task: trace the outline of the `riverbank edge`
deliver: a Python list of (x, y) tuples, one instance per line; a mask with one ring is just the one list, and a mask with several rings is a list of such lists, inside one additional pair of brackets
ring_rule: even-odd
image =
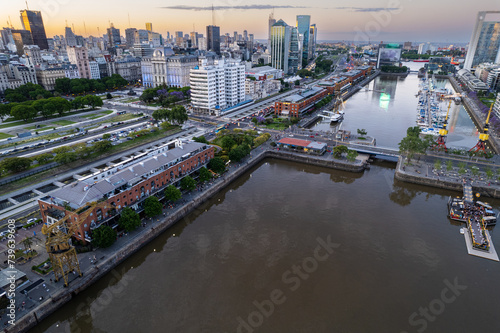
[[(428, 177), (421, 175), (414, 175), (403, 170), (402, 169), (402, 159), (403, 158), (399, 157), (395, 172), (395, 179), (405, 182), (420, 185), (430, 186), (432, 187), (461, 192), (463, 192), (463, 182), (455, 182), (439, 180), (432, 177)], [(473, 192), (477, 193), (478, 192), (483, 196), (495, 198), (500, 198), (500, 191), (492, 187), (489, 187), (473, 185)]]
[(362, 172), (366, 166), (365, 162), (352, 163), (343, 161), (327, 160), (319, 157), (280, 151), (268, 150), (264, 150), (252, 159), (243, 164), (235, 171), (231, 174), (224, 177), (222, 182), (209, 188), (197, 198), (187, 204), (175, 213), (167, 217), (156, 226), (151, 228), (149, 232), (145, 233), (134, 242), (128, 244), (122, 249), (95, 265), (91, 271), (86, 272), (81, 278), (74, 280), (72, 285), (60, 291), (17, 321), (15, 325), (3, 330), (2, 332), (10, 332), (14, 327), (17, 332), (23, 333), (36, 326), (39, 322), (47, 317), (68, 302), (74, 297), (96, 282), (106, 274), (110, 273), (116, 267), (164, 232), (218, 193), (253, 167), (257, 165), (267, 158), (284, 160), (351, 172)]

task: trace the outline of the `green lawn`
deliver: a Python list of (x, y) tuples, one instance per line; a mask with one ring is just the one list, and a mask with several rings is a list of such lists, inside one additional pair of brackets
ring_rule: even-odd
[(0, 132), (0, 139), (4, 139), (6, 138), (13, 137), (13, 135), (8, 134)]
[[(37, 129), (36, 125), (34, 126), (25, 127), (24, 129), (29, 130), (33, 130)], [(42, 127), (46, 127), (48, 125), (43, 124), (40, 124), (39, 126), (38, 124), (40, 131)]]
[(137, 115), (129, 113), (125, 113), (127, 114), (118, 115), (109, 119), (104, 120), (99, 123), (103, 124), (111, 122), (118, 122), (132, 119), (140, 117), (142, 117), (142, 115)]
[(107, 111), (103, 111), (98, 114), (94, 114), (86, 116), (83, 116), (89, 120), (96, 119), (103, 117), (112, 113), (114, 112), (110, 110), (105, 110)]
[[(22, 125), (27, 123), (21, 120), (22, 121), (18, 121), (10, 122), (7, 120), (2, 123), (1, 125), (0, 123), (0, 128), (7, 128)], [(5, 122), (8, 122), (6, 123)]]
[(66, 120), (59, 120), (57, 121), (53, 121), (52, 124), (63, 126), (74, 124), (77, 122)]

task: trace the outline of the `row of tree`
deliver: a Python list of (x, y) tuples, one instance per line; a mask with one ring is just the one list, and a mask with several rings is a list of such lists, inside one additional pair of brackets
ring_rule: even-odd
[(30, 168), (35, 161), (38, 166), (52, 162), (56, 162), (60, 164), (65, 164), (73, 162), (79, 159), (85, 159), (93, 155), (99, 155), (109, 150), (112, 146), (111, 142), (104, 140), (103, 141), (99, 141), (89, 146), (85, 143), (80, 143), (69, 146), (61, 146), (53, 149), (52, 152), (40, 154), (32, 157), (16, 157), (6, 158), (0, 161), (0, 175), (8, 173), (15, 173), (24, 171)]
[(70, 101), (67, 100), (61, 97), (52, 97), (44, 99), (33, 100), (29, 100), (19, 103), (14, 102), (5, 104), (0, 104), (0, 119), (11, 116), (18, 120), (30, 121), (40, 115), (46, 119), (56, 114), (63, 117), (64, 113), (74, 109), (80, 109), (88, 106), (93, 109), (102, 106), (103, 102), (100, 97), (93, 95), (89, 95), (85, 96), (79, 96)]
[(44, 89), (41, 85), (35, 84), (29, 82), (19, 87), (14, 89), (6, 89), (4, 95), (5, 93), (5, 99), (10, 102), (23, 102), (29, 100), (33, 100), (45, 98), (53, 97), (52, 93)]
[[(181, 190), (179, 189), (173, 185), (169, 185), (164, 191), (163, 195), (165, 200), (171, 202), (176, 202), (182, 198), (182, 190), (187, 191), (191, 191), (195, 189), (198, 183), (190, 176), (185, 176), (180, 182)], [(136, 211), (129, 207), (126, 207), (121, 210), (118, 222), (119, 227), (126, 232), (131, 232), (138, 228), (142, 223), (139, 215)], [(117, 235), (116, 231), (112, 228), (106, 225), (103, 225), (93, 231), (92, 235), (94, 245), (105, 248), (110, 246), (115, 242)], [(150, 196), (144, 200), (144, 213), (146, 217), (152, 217), (160, 215), (163, 209), (163, 205), (156, 196)], [(207, 168), (201, 168), (199, 172), (199, 182), (205, 182), (211, 179), (212, 175)]]
[(185, 107), (180, 105), (176, 105), (171, 109), (159, 109), (154, 111), (152, 115), (153, 118), (158, 121), (164, 121), (168, 120), (171, 124), (182, 124), (189, 119)]
[(380, 66), (381, 71), (387, 73), (404, 73), (408, 72), (408, 67), (404, 66), (398, 67), (400, 66), (396, 66), (384, 65), (382, 66)]
[(140, 100), (146, 103), (160, 103), (164, 108), (171, 104), (188, 98), (190, 97), (190, 87), (184, 87), (180, 88), (172, 87), (168, 88), (165, 86), (160, 86), (158, 87), (145, 89), (143, 93), (140, 97)]
[(55, 86), (55, 91), (56, 91), (62, 94), (79, 94), (93, 92), (102, 92), (108, 90), (116, 89), (125, 87), (128, 83), (121, 75), (117, 74), (113, 74), (109, 77), (105, 77), (100, 79), (85, 79), (87, 78), (74, 79), (64, 78), (56, 79)]

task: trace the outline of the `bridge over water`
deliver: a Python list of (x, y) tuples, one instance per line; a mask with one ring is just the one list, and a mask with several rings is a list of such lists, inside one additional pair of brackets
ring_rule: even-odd
[(385, 160), (393, 162), (397, 162), (400, 155), (399, 150), (395, 148), (375, 146), (369, 146), (350, 143), (346, 145), (351, 149), (355, 150), (359, 153), (368, 154), (373, 156), (376, 158)]

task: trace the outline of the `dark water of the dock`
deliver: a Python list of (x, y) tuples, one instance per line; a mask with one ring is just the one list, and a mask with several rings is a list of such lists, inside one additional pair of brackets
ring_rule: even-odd
[[(115, 270), (124, 276), (118, 281), (115, 274), (108, 275), (40, 324), (33, 332), (357, 332), (500, 332), (500, 324), (496, 316), (500, 305), (498, 279), (500, 272), (500, 263), (467, 255), (464, 238), (446, 216), (447, 197), (458, 193), (394, 182), (392, 165), (376, 164), (362, 175), (291, 163), (268, 160), (234, 183), (190, 216), (147, 246)], [(500, 249), (500, 237), (493, 231), (493, 241)], [(497, 210), (500, 202), (495, 200), (491, 202)], [(327, 251), (325, 243), (334, 243)]]
[[(410, 74), (406, 78), (384, 77), (378, 76), (366, 86), (368, 90), (363, 89), (347, 100), (345, 104), (345, 117), (339, 128), (356, 133), (357, 129), (366, 129), (370, 136), (375, 137), (379, 146), (397, 147), (402, 138), (406, 136), (406, 131), (408, 127), (416, 126), (416, 108), (418, 100), (415, 96), (419, 89), (419, 79), (416, 74)], [(478, 140), (478, 133), (472, 120), (463, 106), (452, 103), (450, 110), (450, 115), (448, 128), (449, 132), (447, 140), (448, 146), (458, 148), (472, 148)], [(317, 123), (310, 128), (315, 130), (332, 131), (335, 127), (325, 120)], [(448, 80), (437, 80), (437, 87), (445, 87), (452, 91), (452, 87)], [(421, 67), (422, 63), (409, 62), (403, 64), (416, 71)], [(443, 110), (447, 110), (448, 103), (444, 101), (441, 105)]]

